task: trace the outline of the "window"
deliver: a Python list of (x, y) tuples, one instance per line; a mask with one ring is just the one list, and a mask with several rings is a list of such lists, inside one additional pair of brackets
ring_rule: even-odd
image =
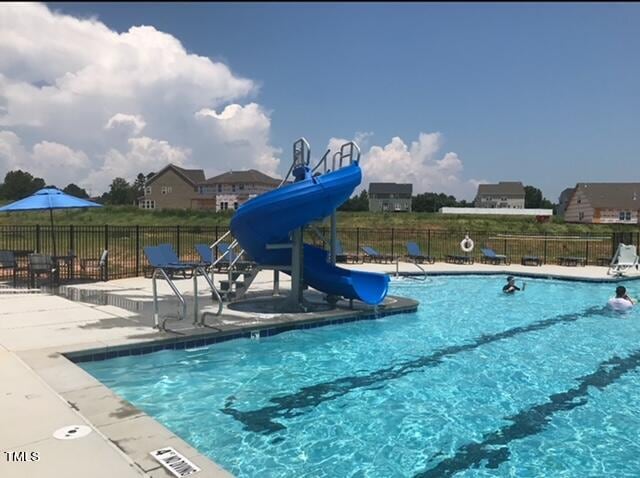
[(626, 220), (627, 221), (631, 220), (631, 212), (629, 211), (622, 211), (620, 212), (619, 213), (619, 220), (624, 221)]
[(170, 186), (162, 186), (161, 190), (161, 194), (165, 195), (171, 193), (172, 191), (172, 187)]
[(626, 219), (627, 221), (631, 220), (631, 213), (632, 212), (628, 211), (626, 213)]
[(233, 206), (235, 211), (236, 210), (238, 209), (238, 202), (236, 201)]
[(222, 185), (220, 184), (218, 184), (217, 187), (218, 192), (222, 192)]
[(625, 213), (626, 212), (623, 211), (619, 212), (619, 220), (625, 220)]
[(240, 184), (239, 186), (239, 190), (243, 190), (245, 189), (245, 185), (244, 184)]
[(153, 200), (145, 199), (140, 202), (140, 208), (145, 209), (155, 209), (155, 201)]
[(145, 195), (150, 195), (152, 194), (152, 190), (151, 186), (146, 186), (144, 192)]
[(235, 192), (236, 190), (236, 186), (234, 183), (232, 186), (232, 192)]
[(579, 212), (578, 217), (578, 218), (581, 222), (584, 218), (584, 212)]

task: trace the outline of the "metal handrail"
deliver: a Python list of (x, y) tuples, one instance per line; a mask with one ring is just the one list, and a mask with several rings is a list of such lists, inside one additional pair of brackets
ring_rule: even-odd
[(162, 325), (159, 324), (159, 307), (157, 289), (157, 276), (159, 272), (177, 297), (182, 307), (182, 314), (180, 314), (180, 309), (178, 309), (178, 320), (183, 320), (187, 313), (187, 307), (186, 302), (183, 296), (169, 277), (164, 270), (160, 268), (155, 268), (152, 277), (152, 287), (154, 311), (154, 323), (156, 328), (166, 331), (165, 325), (168, 318), (166, 318), (162, 321)]
[[(412, 263), (422, 272), (422, 276), (416, 277), (417, 276), (408, 275), (407, 277), (414, 280), (425, 281), (428, 277), (427, 271), (414, 260)], [(395, 278), (399, 277), (399, 256), (396, 260), (396, 269)]]
[(218, 239), (211, 245), (208, 247), (212, 250), (224, 239), (229, 235), (231, 234), (231, 231), (229, 230)]
[[(198, 286), (197, 282), (198, 272), (204, 277), (208, 284), (211, 290), (215, 296), (218, 303), (218, 310), (214, 315), (218, 316), (221, 315), (223, 307), (222, 303), (222, 299), (218, 291), (213, 282), (209, 277), (205, 270), (199, 265), (195, 270), (193, 275), (194, 287), (194, 325), (198, 325), (198, 323), (204, 327), (204, 319), (205, 313), (203, 313), (200, 319), (200, 322), (198, 320), (199, 306), (198, 301)], [(213, 315), (210, 312), (209, 315)]]
[(313, 173), (322, 165), (324, 165), (323, 175), (327, 172), (327, 158), (330, 152), (330, 149), (327, 149), (327, 150), (323, 156), (318, 162), (314, 168), (310, 171)]

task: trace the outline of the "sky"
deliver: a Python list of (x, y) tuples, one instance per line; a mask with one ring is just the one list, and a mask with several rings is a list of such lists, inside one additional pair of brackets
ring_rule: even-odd
[(350, 140), (356, 140), (362, 149), (363, 186), (372, 181), (412, 182), (416, 193), (434, 190), (472, 200), (479, 183), (515, 180), (538, 187), (554, 202), (562, 190), (583, 181), (639, 181), (640, 145), (640, 3), (509, 4), (365, 3), (154, 3), (0, 4), (0, 174), (20, 166), (60, 186), (73, 181), (99, 195), (116, 175), (132, 180), (138, 172), (156, 171), (168, 162), (203, 169), (208, 177), (230, 169), (256, 168), (273, 175), (284, 175), (291, 161), (292, 142), (304, 135), (310, 142), (314, 159)]

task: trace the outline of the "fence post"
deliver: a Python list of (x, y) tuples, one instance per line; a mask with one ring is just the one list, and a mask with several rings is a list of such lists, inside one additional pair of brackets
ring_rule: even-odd
[(176, 228), (176, 251), (178, 258), (181, 256), (181, 251), (180, 242), (181, 244), (180, 237), (180, 225), (177, 225)]
[(359, 262), (360, 248), (360, 240), (359, 233), (360, 229), (358, 226), (356, 229), (356, 261)]
[(547, 233), (545, 230), (544, 237), (544, 255), (543, 262), (546, 266), (547, 262)]
[(429, 228), (427, 231), (427, 238), (428, 242), (427, 249), (428, 252), (427, 253), (428, 256), (431, 256), (431, 232)]
[[(108, 235), (109, 233), (109, 229), (107, 224), (105, 224), (104, 227), (104, 248), (105, 250), (109, 250), (109, 239)], [(109, 281), (109, 257), (107, 257), (107, 259), (105, 263), (105, 281)]]
[[(215, 239), (214, 243), (217, 242), (217, 241), (219, 237), (218, 225), (216, 225), (215, 228)], [(214, 256), (214, 260), (217, 260), (218, 258), (218, 249), (217, 246), (213, 252)]]
[(139, 230), (140, 226), (136, 224), (135, 229), (135, 246), (136, 250), (135, 257), (135, 272), (136, 276), (140, 276), (140, 237)]
[(586, 245), (585, 264), (587, 264), (588, 266), (589, 260), (589, 243), (590, 233), (587, 233)]
[(392, 228), (391, 231), (391, 257), (394, 258), (394, 228)]
[(506, 255), (507, 255), (507, 239), (505, 236), (504, 241), (504, 245), (503, 250), (504, 248), (503, 254)]
[(41, 241), (40, 226), (41, 225), (37, 224), (35, 229), (36, 239), (36, 251), (37, 253), (41, 253)]

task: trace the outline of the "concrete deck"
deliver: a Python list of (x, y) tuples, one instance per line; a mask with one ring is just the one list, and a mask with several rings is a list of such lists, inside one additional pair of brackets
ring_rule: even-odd
[[(194, 327), (192, 315), (180, 322), (172, 321), (168, 325), (180, 334), (153, 330), (151, 281), (143, 277), (68, 287), (66, 292), (82, 302), (45, 294), (0, 294), (0, 408), (0, 477), (52, 478), (99, 477), (167, 477), (172, 476), (148, 455), (151, 450), (171, 445), (204, 470), (196, 476), (223, 477), (230, 475), (160, 424), (116, 395), (65, 357), (66, 353), (93, 350), (117, 350), (139, 344), (150, 344), (294, 324), (332, 320), (357, 314), (371, 314), (371, 309), (359, 304), (352, 311), (346, 302), (340, 302), (337, 310), (310, 313), (282, 314), (225, 309), (220, 317), (207, 319), (212, 328)], [(502, 274), (616, 282), (622, 279), (607, 276), (605, 267), (520, 266), (460, 265), (439, 263), (423, 266), (429, 274)], [(51, 434), (65, 425), (84, 425), (91, 426), (92, 434), (75, 440), (56, 440)], [(359, 264), (346, 266), (365, 270), (407, 273), (418, 272), (414, 264)], [(272, 273), (263, 272), (257, 278), (250, 298), (254, 299), (270, 295)], [(176, 303), (168, 286), (160, 281), (161, 313), (175, 313)], [(7, 452), (38, 452), (39, 461), (10, 462)], [(415, 304), (391, 297), (381, 309), (411, 310)], [(189, 305), (193, 303), (192, 280), (179, 280), (175, 283), (185, 293)], [(211, 302), (204, 281), (199, 279), (200, 303)], [(305, 296), (310, 304), (320, 303), (322, 297), (313, 291), (306, 291)], [(640, 278), (640, 272), (633, 270), (624, 280)], [(289, 282), (282, 274), (280, 287), (286, 292)]]

